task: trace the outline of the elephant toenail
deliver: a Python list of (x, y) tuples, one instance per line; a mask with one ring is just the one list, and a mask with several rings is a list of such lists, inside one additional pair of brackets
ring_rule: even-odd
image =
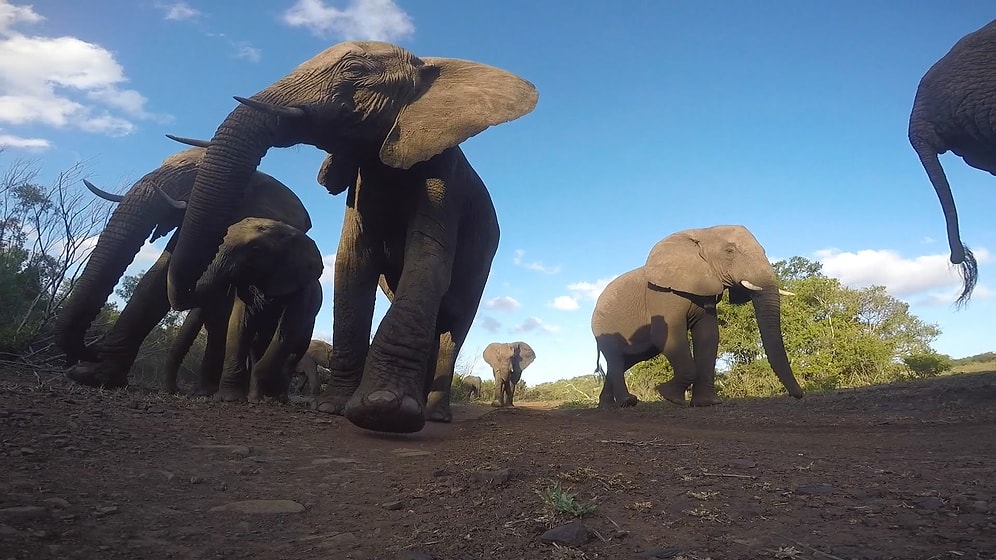
[(392, 408), (398, 405), (398, 397), (392, 392), (385, 390), (379, 390), (368, 394), (363, 400), (365, 404), (380, 408)]
[(406, 395), (402, 400), (400, 410), (401, 414), (416, 416), (422, 414), (422, 406), (420, 402), (414, 398)]

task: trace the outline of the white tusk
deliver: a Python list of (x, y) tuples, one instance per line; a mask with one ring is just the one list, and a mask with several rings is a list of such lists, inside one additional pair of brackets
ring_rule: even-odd
[(752, 283), (747, 280), (742, 280), (741, 285), (746, 288), (753, 291), (762, 291), (762, 288)]
[(779, 294), (783, 296), (795, 296), (796, 294), (792, 292), (781, 289), (779, 289)]
[(186, 210), (187, 206), (187, 201), (180, 201), (176, 200), (171, 197), (163, 190), (158, 185), (155, 188), (158, 195), (170, 206), (176, 209), (181, 210)]
[(117, 203), (121, 202), (124, 198), (124, 196), (110, 193), (102, 190), (95, 186), (87, 180), (83, 178), (83, 182), (87, 188), (89, 190), (94, 194), (102, 199)]
[(299, 107), (292, 107), (274, 104), (260, 101), (249, 98), (234, 96), (235, 100), (242, 104), (257, 110), (278, 116), (294, 119), (306, 116), (305, 111)]

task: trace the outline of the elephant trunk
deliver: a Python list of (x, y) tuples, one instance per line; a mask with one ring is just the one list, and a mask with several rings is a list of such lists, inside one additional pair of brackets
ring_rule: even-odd
[(927, 142), (916, 136), (911, 132), (911, 142), (922, 164), (935, 191), (942, 208), (946, 223), (946, 229), (950, 252), (950, 262), (959, 266), (959, 272), (963, 280), (963, 289), (956, 302), (958, 306), (964, 305), (970, 298), (976, 284), (978, 275), (977, 262), (971, 250), (961, 242), (956, 205), (948, 181), (939, 160), (937, 151)]
[(776, 375), (783, 385), (793, 397), (799, 398), (803, 397), (803, 391), (794, 376), (785, 349), (781, 331), (780, 310), (780, 301), (777, 285), (766, 286), (752, 298), (763, 346), (769, 363)]
[(277, 136), (280, 117), (275, 117), (244, 106), (240, 106), (233, 110), (217, 130), (201, 162), (188, 202), (186, 212), (169, 269), (168, 280), (169, 301), (175, 310), (190, 309), (196, 305), (195, 289), (198, 280), (208, 267), (222, 243), (227, 227), (234, 215), (252, 176), (266, 152), (274, 143)]
[[(55, 326), (56, 344), (65, 352), (67, 365), (74, 365), (78, 360), (98, 361), (96, 353), (85, 345), (85, 334), (147, 238), (159, 224), (167, 219), (171, 210), (161, 203), (155, 192), (153, 181), (143, 177), (124, 197), (110, 217), (69, 297), (58, 315)], [(170, 185), (174, 182), (161, 179), (155, 182)]]

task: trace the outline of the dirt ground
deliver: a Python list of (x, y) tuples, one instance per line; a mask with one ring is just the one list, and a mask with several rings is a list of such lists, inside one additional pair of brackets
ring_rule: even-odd
[[(525, 403), (512, 411), (474, 405), (457, 407), (458, 420), (403, 437), (365, 432), (345, 421), (291, 405), (237, 405), (137, 391), (95, 391), (52, 380), (7, 374), (0, 379), (0, 559), (101, 558), (406, 559), (410, 560), (643, 558), (726, 559), (996, 559), (996, 372), (809, 396), (800, 402), (786, 398), (728, 402), (710, 409), (687, 409), (649, 402), (627, 410), (557, 410)], [(578, 525), (570, 514), (557, 511), (542, 498), (556, 482), (591, 509)]]

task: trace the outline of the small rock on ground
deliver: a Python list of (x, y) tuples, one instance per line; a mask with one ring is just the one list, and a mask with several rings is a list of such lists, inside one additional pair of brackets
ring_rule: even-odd
[(588, 536), (587, 531), (583, 524), (579, 521), (575, 521), (567, 524), (552, 528), (542, 534), (539, 538), (542, 542), (564, 545), (569, 546), (582, 544), (586, 542)]
[(299, 513), (305, 511), (305, 507), (301, 504), (291, 500), (246, 500), (226, 504), (214, 507), (209, 511), (226, 511), (251, 514), (266, 514)]

